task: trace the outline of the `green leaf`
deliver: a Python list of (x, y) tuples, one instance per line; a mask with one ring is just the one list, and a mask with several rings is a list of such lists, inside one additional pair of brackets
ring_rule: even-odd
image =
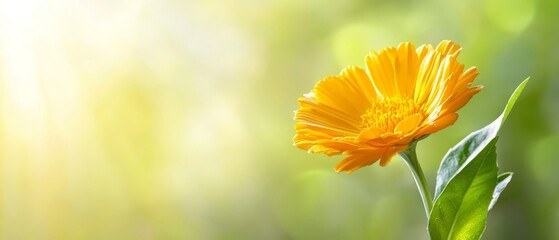
[(495, 121), (483, 128), (469, 135), (454, 147), (449, 150), (441, 162), (437, 175), (434, 199), (437, 199), (440, 194), (452, 177), (457, 174), (461, 167), (466, 164), (472, 158), (469, 156), (475, 156), (494, 138), (495, 138), (500, 128), (508, 116), (513, 106), (530, 78), (526, 78), (516, 89), (509, 99), (504, 111)]
[(436, 181), (436, 186), (434, 198), (436, 200), (440, 195), (451, 179), (459, 172), (462, 167), (467, 165), (478, 153), (486, 147), (491, 140), (495, 138), (501, 124), (502, 114), (499, 118), (487, 126), (469, 135), (459, 143), (448, 151), (446, 155), (444, 156), (438, 171)]
[(528, 82), (530, 78), (531, 77), (528, 77), (517, 87), (509, 99), (506, 107), (503, 113), (504, 116), (502, 120), (502, 124), (505, 121), (509, 114), (512, 109), (512, 108)]
[(495, 120), (485, 127), (470, 134), (454, 147), (449, 150), (441, 162), (436, 181), (435, 200), (429, 219), (429, 232), (432, 239), (479, 239), (484, 231), (488, 211), (493, 207), (499, 196), (512, 178), (512, 173), (506, 173), (497, 177), (498, 168), (497, 168), (495, 147), (497, 140), (497, 134), (528, 81), (528, 77), (517, 88), (510, 98), (502, 114)]
[(496, 146), (497, 138), (494, 138), (460, 170), (458, 174), (450, 180), (435, 203), (431, 212), (429, 222), (429, 234), (433, 240), (444, 239), (478, 239), (484, 231), (488, 208), (492, 198), (491, 197), (497, 183)]
[(499, 175), (497, 180), (497, 184), (494, 190), (491, 202), (490, 203), (488, 210), (491, 210), (497, 201), (499, 197), (501, 192), (505, 189), (509, 182), (511, 181), (513, 173), (511, 172), (506, 172)]

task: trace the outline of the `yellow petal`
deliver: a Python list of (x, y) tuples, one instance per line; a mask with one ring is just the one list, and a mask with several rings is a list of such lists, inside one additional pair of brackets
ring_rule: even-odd
[(414, 94), (414, 99), (417, 103), (423, 104), (430, 99), (428, 99), (432, 92), (436, 90), (434, 84), (438, 72), (441, 65), (442, 57), (440, 53), (434, 51), (428, 53), (423, 60), (419, 67), (417, 79)]
[(345, 113), (350, 116), (358, 115), (365, 111), (369, 104), (369, 100), (359, 96), (358, 94), (345, 79), (341, 79), (337, 77), (326, 77), (318, 83), (313, 90), (317, 100), (320, 103), (331, 107)]
[(370, 78), (367, 74), (365, 70), (355, 66), (349, 66), (342, 71), (338, 77), (345, 80), (359, 95), (363, 99), (359, 100), (365, 103), (369, 103), (374, 98), (376, 98), (377, 94)]
[(416, 52), (418, 56), (419, 61), (422, 62), (426, 55), (430, 52), (434, 51), (434, 49), (432, 45), (428, 44), (426, 45), (424, 44), (417, 48)]
[(417, 55), (416, 51), (414, 47), (411, 43), (402, 43), (398, 46), (396, 59), (394, 64), (395, 74), (395, 83), (399, 91), (400, 95), (407, 96), (413, 96), (415, 85), (416, 80), (419, 67), (419, 59)]
[(373, 82), (379, 96), (386, 97), (395, 96), (398, 91), (395, 86), (394, 77), (394, 68), (393, 63), (397, 52), (395, 48), (386, 48), (377, 53), (373, 51), (366, 58), (367, 71), (369, 74)]
[(359, 116), (352, 116), (339, 110), (320, 103), (313, 99), (302, 97), (298, 102), (301, 107), (295, 114), (295, 120), (308, 125), (323, 126), (323, 127), (341, 132), (360, 132), (357, 128), (361, 121)]
[(460, 53), (461, 48), (460, 46), (449, 40), (444, 40), (437, 46), (436, 51), (437, 51), (444, 55), (458, 55), (459, 51)]

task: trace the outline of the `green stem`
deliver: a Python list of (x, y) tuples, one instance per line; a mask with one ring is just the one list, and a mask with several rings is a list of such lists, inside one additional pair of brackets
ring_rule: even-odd
[(418, 142), (414, 142), (406, 149), (398, 154), (404, 159), (408, 166), (411, 171), (417, 186), (421, 196), (426, 214), (428, 219), (432, 206), (432, 198), (429, 192), (427, 182), (424, 175), (417, 158), (416, 149), (416, 143)]

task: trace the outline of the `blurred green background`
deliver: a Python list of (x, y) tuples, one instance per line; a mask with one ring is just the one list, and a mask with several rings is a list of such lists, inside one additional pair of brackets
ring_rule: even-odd
[(551, 0), (373, 1), (264, 0), (222, 1), (124, 0), (120, 1), (4, 0), (0, 2), (0, 212), (0, 239), (427, 239), (426, 222), (417, 190), (404, 162), (396, 156), (387, 167), (371, 166), (349, 175), (335, 173), (331, 167), (342, 158), (311, 155), (292, 146), (294, 110), (298, 108), (296, 100), (324, 76), (337, 74), (349, 64), (361, 66), (368, 51), (396, 45), (402, 41), (436, 44), (448, 38), (463, 46), (460, 62), (478, 67), (481, 74), (475, 82), (486, 87), (462, 110), (457, 124), (420, 142), (417, 152), (432, 189), (439, 162), (448, 149), (469, 133), (497, 118), (514, 88), (527, 76), (533, 76), (502, 131), (498, 147), (500, 171), (515, 171), (514, 178), (491, 213), (484, 239), (559, 239), (559, 173), (559, 71), (559, 3)]

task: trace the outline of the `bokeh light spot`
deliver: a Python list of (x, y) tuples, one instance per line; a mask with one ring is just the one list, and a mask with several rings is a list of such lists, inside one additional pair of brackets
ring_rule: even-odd
[(533, 21), (536, 10), (536, 6), (534, 0), (488, 0), (485, 7), (486, 13), (491, 21), (502, 29), (506, 31), (513, 32), (521, 32)]
[(364, 60), (363, 54), (373, 50), (375, 46), (391, 45), (387, 43), (398, 42), (397, 38), (395, 36), (393, 31), (382, 27), (364, 23), (353, 23), (345, 26), (338, 30), (332, 37), (332, 48), (336, 58), (336, 62), (341, 66), (345, 66), (349, 64), (358, 65), (362, 65)]
[(533, 175), (543, 186), (550, 185), (555, 185), (559, 180), (559, 175), (557, 175), (557, 169), (559, 169), (559, 162), (557, 158), (557, 146), (559, 146), (559, 135), (554, 135), (544, 138), (540, 139), (532, 146), (530, 158), (528, 164), (530, 164), (531, 170), (533, 171)]

